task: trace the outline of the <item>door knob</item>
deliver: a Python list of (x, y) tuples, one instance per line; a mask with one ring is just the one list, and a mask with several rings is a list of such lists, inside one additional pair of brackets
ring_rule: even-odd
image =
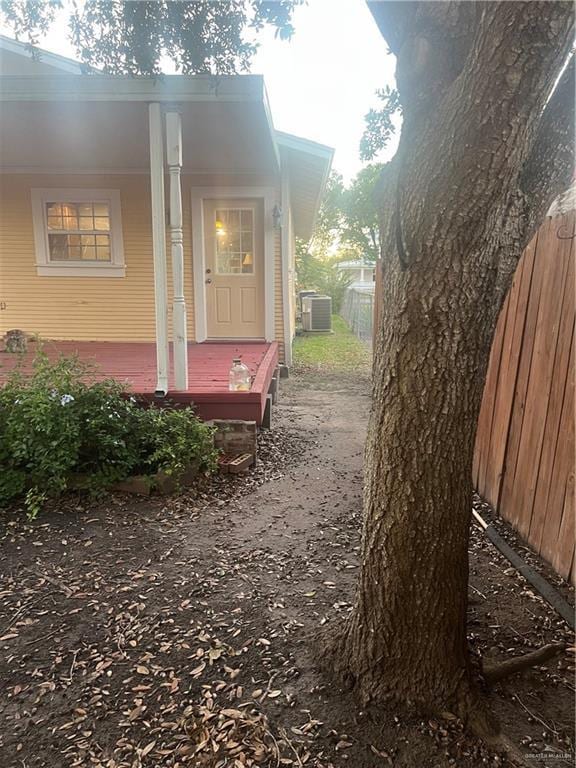
[(206, 279), (205, 282), (206, 284), (210, 284), (212, 283), (212, 279), (210, 278)]

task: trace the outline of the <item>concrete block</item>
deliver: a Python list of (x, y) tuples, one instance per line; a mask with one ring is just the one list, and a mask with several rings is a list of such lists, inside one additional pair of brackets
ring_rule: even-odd
[(278, 398), (278, 384), (279, 380), (275, 375), (271, 380), (269, 389), (269, 393), (272, 397), (272, 403), (276, 405)]
[(262, 419), (262, 428), (271, 429), (272, 411), (272, 395), (268, 394), (266, 400), (266, 404), (264, 412)]

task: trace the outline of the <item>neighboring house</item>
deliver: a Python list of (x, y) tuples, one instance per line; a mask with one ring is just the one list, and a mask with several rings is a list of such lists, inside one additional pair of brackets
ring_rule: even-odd
[(363, 288), (373, 286), (374, 282), (375, 268), (375, 263), (360, 259), (358, 260), (350, 260), (339, 262), (336, 266), (337, 270), (342, 274), (346, 275), (350, 281), (349, 288)]
[[(227, 372), (233, 349), (265, 356), (290, 365), (295, 322), (294, 273), (294, 238), (309, 239), (332, 159), (331, 148), (274, 130), (262, 76), (164, 76), (156, 78), (84, 74), (78, 63), (44, 51), (34, 60), (27, 46), (0, 36), (0, 336), (14, 328), (48, 339), (76, 343), (80, 355), (83, 342), (99, 342), (105, 359), (146, 353), (146, 367), (155, 366), (154, 392), (191, 392), (191, 399), (200, 402), (194, 387), (194, 359), (199, 359), (201, 343), (204, 366), (220, 352), (217, 381)], [(120, 365), (108, 367), (108, 373), (122, 373)], [(231, 341), (227, 348), (209, 343)]]

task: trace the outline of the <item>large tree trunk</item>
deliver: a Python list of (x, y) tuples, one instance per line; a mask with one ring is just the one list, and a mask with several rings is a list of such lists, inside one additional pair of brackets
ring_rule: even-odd
[(492, 257), (489, 247), (472, 264), (464, 258), (448, 229), (438, 235), (425, 265), (405, 271), (391, 265), (383, 270), (383, 314), (374, 371), (373, 405), (365, 455), (366, 466), (362, 566), (357, 606), (340, 644), (341, 659), (364, 699), (380, 701), (391, 696), (422, 705), (462, 712), (469, 709), (471, 698), (470, 675), (466, 639), (468, 544), (472, 496), (471, 469), (475, 432), (491, 340), (500, 303), (495, 294), (486, 302), (486, 287), (493, 284)]
[[(355, 609), (341, 632), (331, 642), (330, 664), (349, 677), (364, 701), (380, 702), (390, 698), (437, 710), (451, 710), (466, 718), (479, 712), (466, 641), (469, 535), (472, 494), (472, 456), (485, 373), (497, 318), (521, 252), (552, 197), (569, 180), (572, 151), (573, 78), (562, 95), (548, 101), (552, 87), (569, 50), (572, 8), (566, 3), (462, 3), (375, 3), (373, 12), (398, 59), (397, 74), (404, 120), (398, 154), (386, 169), (382, 184), (383, 290), (380, 332), (375, 344), (373, 403), (365, 456), (364, 522), (360, 581)], [(547, 163), (534, 162), (540, 150), (535, 141), (547, 143)]]

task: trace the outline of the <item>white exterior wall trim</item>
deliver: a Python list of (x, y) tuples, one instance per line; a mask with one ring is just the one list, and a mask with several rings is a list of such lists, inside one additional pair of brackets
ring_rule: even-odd
[(284, 349), (285, 363), (289, 368), (292, 364), (292, 345), (290, 309), (291, 304), (289, 295), (290, 285), (289, 275), (291, 254), (291, 241), (290, 232), (291, 220), (290, 197), (290, 188), (288, 174), (284, 168), (282, 174), (281, 190), (282, 194), (282, 221), (281, 244), (282, 284), (283, 310), (284, 340)]

